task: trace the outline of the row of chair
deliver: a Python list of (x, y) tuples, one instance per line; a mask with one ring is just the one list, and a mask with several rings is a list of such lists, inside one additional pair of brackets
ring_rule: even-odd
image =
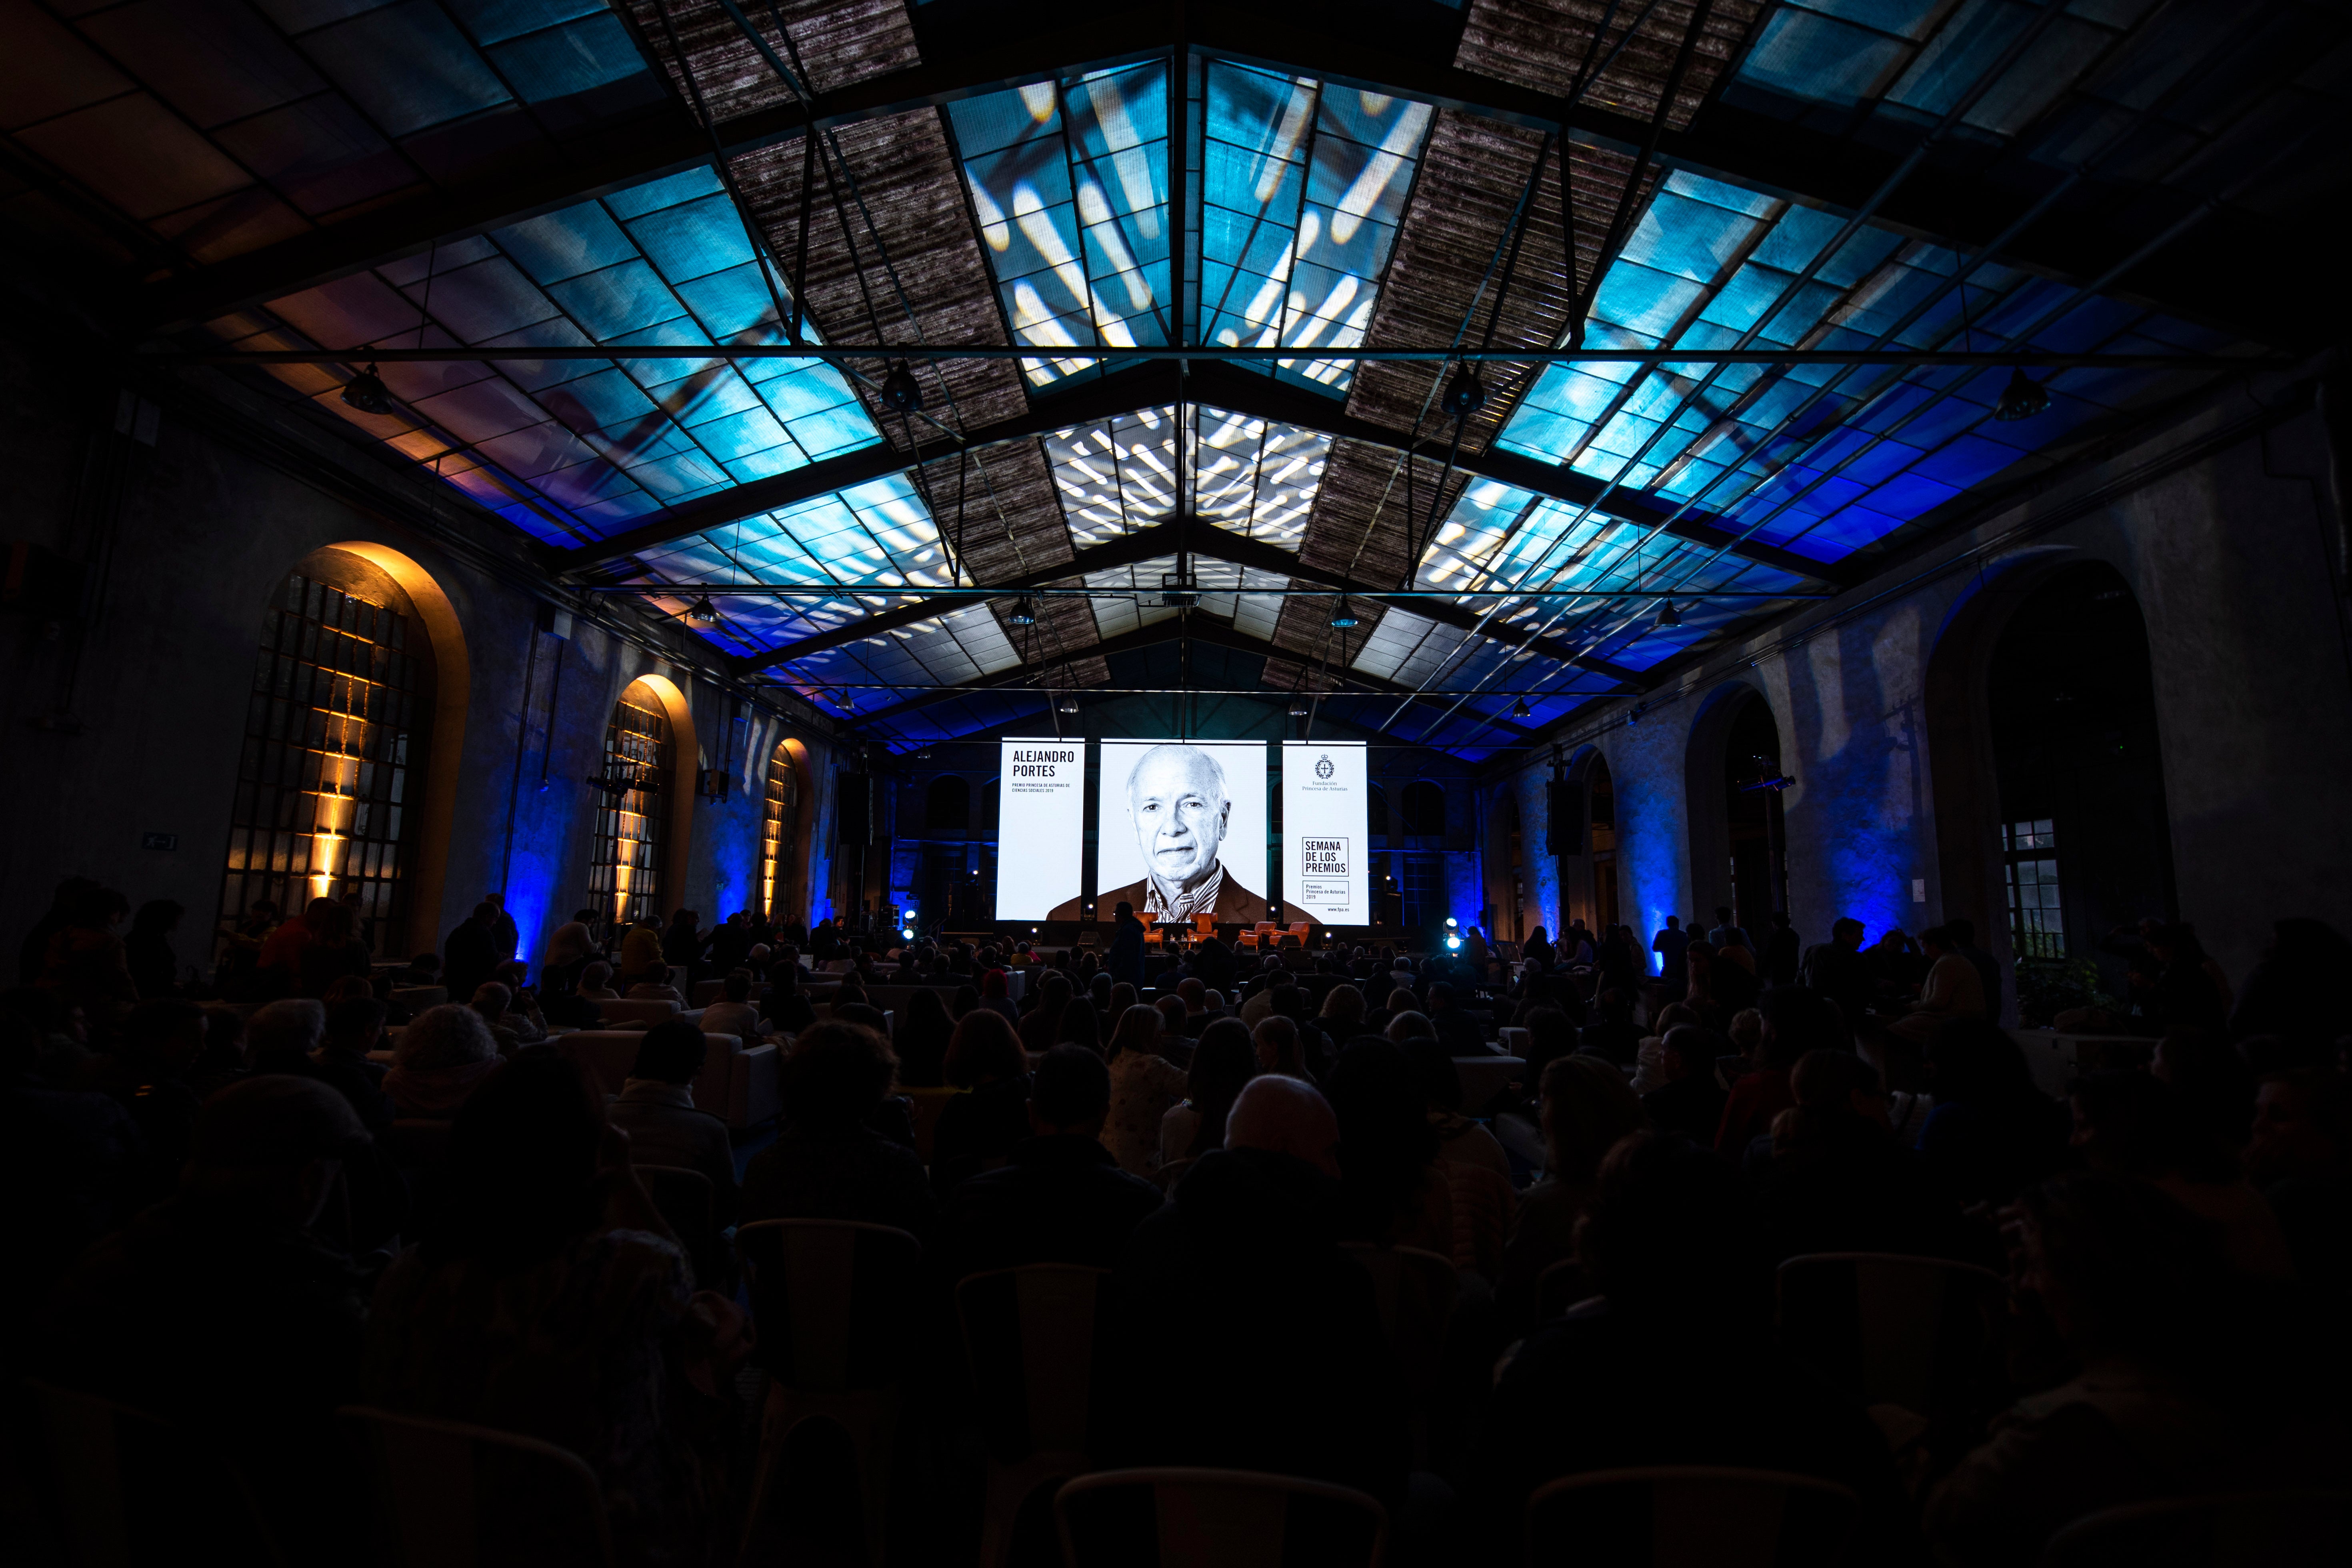
[[(601, 1489), (592, 1468), (572, 1452), (516, 1434), (361, 1406), (341, 1412), (371, 1485), (374, 1556), (388, 1568), (608, 1568), (614, 1554)], [(1850, 1490), (1809, 1476), (1748, 1469), (1660, 1466), (1562, 1477), (1536, 1490), (1524, 1510), (1525, 1562), (1600, 1568), (1745, 1568), (1843, 1562), (1859, 1506)], [(96, 1396), (38, 1383), (32, 1386), (54, 1482), (47, 1495), (79, 1568), (147, 1568), (157, 1562), (237, 1562), (265, 1568), (289, 1561), (234, 1467), (155, 1415)], [(1072, 1568), (1158, 1563), (1163, 1568), (1253, 1568), (1305, 1561), (1343, 1568), (1379, 1568), (1387, 1552), (1390, 1520), (1379, 1501), (1353, 1489), (1293, 1477), (1169, 1467), (1080, 1474), (1059, 1485), (1052, 1505), (1064, 1561)], [(2067, 1525), (2045, 1547), (2044, 1568), (2318, 1568), (2352, 1560), (2352, 1493), (2283, 1490), (2143, 1502), (2097, 1512)]]

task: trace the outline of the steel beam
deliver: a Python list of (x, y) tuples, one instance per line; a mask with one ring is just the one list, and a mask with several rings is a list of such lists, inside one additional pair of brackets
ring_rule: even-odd
[[(1187, 640), (1261, 658), (1295, 659), (1299, 656), (1218, 621), (1195, 613), (1110, 637), (1086, 651), (1106, 657)], [(864, 723), (886, 721), (950, 699), (1022, 685), (1060, 666), (1059, 659), (1019, 666), (954, 686), (939, 688), (872, 711), (848, 715), (851, 721)], [(1404, 685), (1349, 670), (1340, 676), (1349, 684), (1321, 694), (1409, 697), (1432, 706), (1451, 706), (1442, 699), (1416, 692)], [(1531, 738), (1534, 731), (1511, 721), (1482, 714), (1476, 715), (1522, 741)], [(1056, 698), (1064, 688), (1040, 688), (1040, 695)], [(1267, 697), (1287, 697), (1286, 689), (1266, 688)]]
[[(426, 248), (435, 242), (476, 234), (709, 160), (709, 139), (680, 103), (661, 113), (581, 135), (552, 156), (391, 201), (366, 214), (149, 287), (131, 310), (135, 325), (156, 331), (203, 321)], [(1183, 8), (1182, 44), (1202, 53), (1402, 95), (1543, 132), (1561, 125), (1557, 97), (1389, 48), (1374, 34), (1325, 26), (1322, 14), (1269, 0), (1245, 5), (1192, 3)], [(818, 125), (839, 126), (1048, 79), (1070, 69), (1119, 64), (1165, 54), (1179, 44), (1176, 17), (1163, 4), (1098, 5), (1084, 27), (1063, 26), (845, 85), (825, 94)], [(1874, 189), (1896, 155), (1715, 100), (1690, 128), (1663, 134), (1658, 160), (1820, 206), (1853, 210)], [(1999, 233), (2032, 196), (1965, 174), (1920, 169), (1881, 214), (1888, 225), (1964, 249)], [(2094, 218), (2051, 215), (2009, 248), (2005, 260), (2074, 279), (2098, 276), (2130, 251), (2133, 240)], [(2231, 298), (2212, 286), (2209, 258), (2143, 265), (2132, 280), (2142, 294), (2183, 315), (2209, 317)], [(811, 122), (802, 106), (787, 103), (718, 124), (721, 150), (737, 155), (798, 138)], [(1568, 116), (1569, 132), (1587, 143), (1632, 152), (1648, 131), (1645, 122), (1584, 102)], [(2231, 255), (2247, 251), (2242, 227), (2231, 226)]]

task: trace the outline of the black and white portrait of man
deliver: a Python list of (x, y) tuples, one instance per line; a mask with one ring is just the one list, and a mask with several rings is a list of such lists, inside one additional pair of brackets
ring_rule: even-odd
[[(1212, 751), (1181, 743), (1162, 743), (1143, 752), (1128, 777), (1124, 797), (1128, 820), (1145, 873), (1135, 883), (1100, 892), (1097, 907), (1107, 910), (1124, 901), (1166, 923), (1186, 922), (1198, 913), (1212, 913), (1219, 925), (1251, 924), (1268, 919), (1265, 896), (1245, 887), (1222, 857), (1232, 818), (1232, 800), (1224, 769)], [(1050, 919), (1080, 919), (1080, 901), (1073, 899), (1055, 909)], [(1115, 832), (1117, 819), (1105, 801), (1104, 834)]]

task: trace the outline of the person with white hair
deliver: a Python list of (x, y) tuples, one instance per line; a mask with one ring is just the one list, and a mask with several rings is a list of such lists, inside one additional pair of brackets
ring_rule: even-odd
[(498, 1043), (483, 1016), (466, 1004), (447, 1003), (426, 1009), (404, 1028), (394, 1048), (394, 1061), (382, 1086), (403, 1117), (439, 1120), (452, 1118), (481, 1081), (500, 1064)]
[[(1265, 898), (1244, 887), (1221, 857), (1222, 844), (1230, 826), (1231, 799), (1223, 769), (1211, 752), (1178, 742), (1151, 747), (1136, 763), (1127, 784), (1128, 815), (1145, 870), (1138, 881), (1100, 894), (1096, 901), (1103, 909), (1128, 903), (1168, 924), (1187, 923), (1196, 913), (1212, 913), (1219, 926), (1253, 924), (1269, 918)], [(1083, 900), (1075, 897), (1055, 907), (1048, 918), (1059, 921), (1083, 919)]]

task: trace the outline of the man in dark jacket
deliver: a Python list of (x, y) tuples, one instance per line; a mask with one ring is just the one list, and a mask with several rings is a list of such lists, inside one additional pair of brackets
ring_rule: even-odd
[(1115, 1413), (1104, 1449), (1108, 1465), (1174, 1465), (1254, 1469), (1328, 1480), (1364, 1490), (1395, 1506), (1402, 1499), (1409, 1453), (1409, 1406), (1381, 1331), (1369, 1276), (1336, 1242), (1338, 1123), (1330, 1107), (1314, 1089), (1293, 1079), (1266, 1075), (1245, 1086), (1228, 1118), (1226, 1149), (1204, 1155), (1178, 1184), (1169, 1205), (1138, 1226), (1115, 1283), (1118, 1309), (1129, 1328), (1106, 1407)]
[(1483, 1027), (1458, 1002), (1454, 986), (1449, 982), (1432, 984), (1428, 994), (1429, 1015), (1437, 1037), (1451, 1056), (1470, 1057), (1493, 1054)]
[(1137, 1225), (1161, 1206), (1160, 1188), (1122, 1170), (1099, 1139), (1110, 1101), (1108, 1069), (1095, 1051), (1063, 1044), (1046, 1052), (1033, 1075), (1027, 1115), (1033, 1136), (1012, 1148), (1006, 1167), (973, 1176), (957, 1187), (948, 1213), (949, 1254), (956, 1279), (982, 1270), (1051, 1262), (1115, 1269)]
[(1132, 903), (1122, 901), (1116, 906), (1113, 937), (1106, 957), (1105, 966), (1112, 975), (1115, 984), (1123, 982), (1136, 986), (1139, 993), (1144, 983), (1145, 927), (1135, 915)]

